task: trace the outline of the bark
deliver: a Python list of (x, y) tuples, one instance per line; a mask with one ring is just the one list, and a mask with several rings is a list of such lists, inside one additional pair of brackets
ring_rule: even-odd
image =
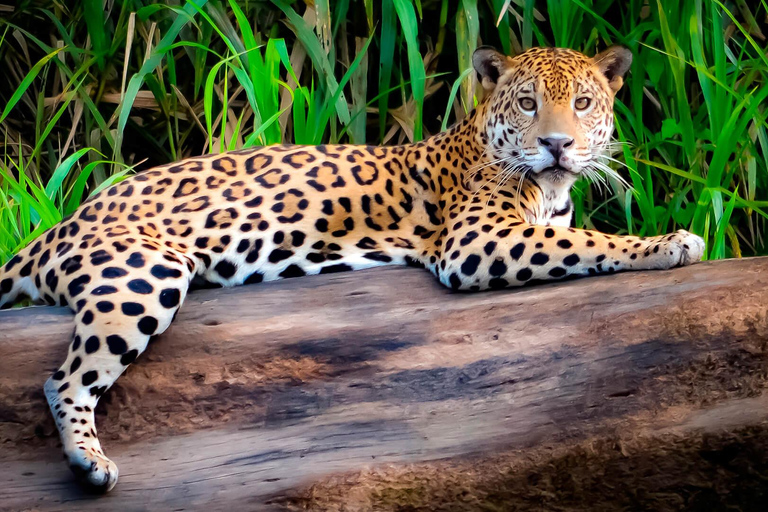
[[(521, 461), (545, 461), (559, 451), (584, 450), (585, 443), (606, 442), (633, 445), (639, 440), (741, 431), (768, 423), (768, 316), (768, 257), (701, 264), (670, 271), (629, 273), (478, 294), (451, 293), (423, 270), (393, 267), (226, 289), (192, 292), (171, 328), (156, 340), (98, 405), (97, 424), (104, 451), (120, 466), (119, 484), (107, 497), (82, 495), (61, 460), (55, 428), (42, 393), (43, 382), (64, 358), (73, 329), (69, 312), (61, 308), (30, 308), (0, 312), (0, 509), (55, 510), (74, 506), (78, 510), (206, 509), (235, 510), (294, 507), (319, 508), (420, 506), (401, 498), (381, 501), (381, 493), (430, 481), (429, 504), (459, 499), (432, 487), (463, 481), (478, 493), (501, 466), (527, 472)], [(664, 465), (652, 465), (664, 482)]]

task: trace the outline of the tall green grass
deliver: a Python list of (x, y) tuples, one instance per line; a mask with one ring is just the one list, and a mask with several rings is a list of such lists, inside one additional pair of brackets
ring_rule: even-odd
[(313, 2), (226, 0), (192, 0), (158, 3), (140, 0), (63, 2), (24, 1), (0, 20), (0, 57), (7, 72), (0, 86), (0, 128), (4, 153), (0, 166), (0, 262), (80, 205), (86, 197), (137, 169), (203, 153), (285, 142), (308, 144), (331, 142), (387, 144), (420, 140), (463, 117), (477, 102), (470, 55), (479, 44), (490, 44), (511, 53), (536, 45), (570, 46), (590, 54), (616, 42), (631, 47), (636, 58), (616, 106), (617, 139), (623, 143), (614, 163), (634, 187), (629, 191), (607, 191), (579, 182), (574, 193), (576, 225), (649, 236), (685, 227), (707, 238), (709, 259), (765, 253), (768, 215), (768, 48), (761, 24), (768, 14), (767, 0), (731, 3), (718, 0), (694, 0), (676, 3), (657, 0), (485, 0), (317, 0)]

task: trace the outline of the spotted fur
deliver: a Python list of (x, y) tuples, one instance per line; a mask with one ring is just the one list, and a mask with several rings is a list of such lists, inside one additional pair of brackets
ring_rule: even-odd
[(569, 227), (573, 207), (568, 193), (577, 177), (595, 172), (613, 131), (612, 103), (631, 58), (624, 48), (612, 48), (594, 58), (566, 49), (534, 49), (513, 58), (482, 48), (473, 60), (487, 96), (467, 118), (446, 131), (416, 144), (392, 147), (325, 145), (315, 147), (274, 146), (196, 158), (142, 172), (96, 195), (6, 264), (0, 273), (0, 304), (10, 305), (20, 294), (52, 304), (66, 305), (75, 312), (75, 330), (67, 359), (44, 385), (70, 467), (85, 484), (104, 492), (117, 482), (117, 466), (105, 456), (98, 440), (93, 412), (98, 400), (145, 349), (150, 338), (165, 331), (182, 304), (193, 278), (225, 286), (396, 264), (421, 264), (452, 289), (473, 291), (518, 286), (528, 282), (635, 269), (664, 269), (700, 260), (704, 241), (684, 231), (658, 237), (616, 236)]

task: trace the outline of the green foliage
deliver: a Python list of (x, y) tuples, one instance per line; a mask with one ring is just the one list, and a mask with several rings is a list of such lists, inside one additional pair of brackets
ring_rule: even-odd
[(0, 162), (0, 262), (75, 209), (88, 196), (135, 170), (201, 153), (287, 142), (313, 145), (324, 142), (402, 143), (426, 137), (462, 117), (476, 104), (474, 75), (470, 68), (472, 51), (480, 44), (490, 44), (513, 53), (534, 45), (568, 46), (592, 54), (612, 43), (631, 47), (636, 59), (616, 104), (617, 149), (613, 162), (634, 188), (618, 194), (580, 181), (574, 193), (577, 225), (650, 236), (685, 227), (707, 238), (709, 259), (765, 253), (768, 206), (768, 46), (757, 20), (767, 18), (767, 0), (755, 2), (628, 0), (458, 0), (323, 0), (307, 1), (191, 0), (156, 3), (140, 0), (70, 2), (23, 0), (0, 21), (0, 56), (7, 71), (0, 87), (0, 128), (5, 157)]

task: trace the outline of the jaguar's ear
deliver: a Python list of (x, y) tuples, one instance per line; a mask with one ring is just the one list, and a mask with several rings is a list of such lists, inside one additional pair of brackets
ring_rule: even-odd
[(473, 55), (472, 60), (474, 68), (478, 74), (478, 80), (486, 91), (494, 89), (500, 76), (510, 68), (512, 59), (492, 48), (493, 47), (484, 46), (476, 49)]
[(593, 59), (595, 64), (607, 79), (609, 86), (614, 93), (617, 93), (623, 84), (623, 78), (631, 66), (632, 60), (632, 53), (628, 48), (621, 46), (613, 46), (596, 55)]

